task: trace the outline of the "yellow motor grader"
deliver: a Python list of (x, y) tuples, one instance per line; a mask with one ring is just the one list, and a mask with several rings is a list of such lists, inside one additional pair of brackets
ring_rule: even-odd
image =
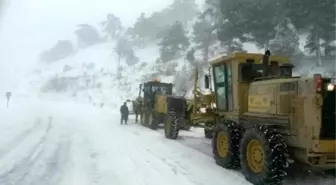
[(182, 115), (177, 117), (173, 120), (168, 118), (165, 122), (165, 129), (166, 137), (170, 139), (176, 139), (179, 133), (180, 129), (192, 127), (204, 127), (205, 138), (211, 138), (213, 134), (214, 127), (215, 111), (215, 103), (214, 93), (206, 94), (201, 93), (201, 89), (197, 87), (198, 81), (198, 72), (199, 71), (195, 70), (194, 86), (193, 93), (193, 99), (185, 99), (185, 105), (184, 109), (175, 109), (174, 112), (175, 115)]
[[(166, 138), (167, 137), (177, 138), (178, 134), (178, 130), (184, 128), (182, 124), (175, 124), (178, 120), (182, 120), (185, 116), (186, 103), (184, 97), (172, 95), (173, 83), (168, 83), (160, 82), (160, 80), (156, 78), (152, 79), (154, 80), (140, 84), (139, 93), (138, 99), (141, 99), (140, 112), (141, 112), (140, 119), (141, 124), (154, 130), (158, 128), (159, 124), (163, 123), (165, 124)], [(168, 125), (164, 123), (167, 121), (171, 124)], [(170, 130), (167, 133), (167, 127)]]
[(187, 101), (187, 105), (186, 116), (184, 124), (189, 125), (195, 127), (203, 127), (204, 129), (204, 133), (206, 138), (211, 138), (213, 133), (214, 127), (214, 122), (215, 114), (214, 110), (216, 109), (215, 104), (215, 97), (214, 92), (211, 92), (207, 94), (201, 92), (200, 88), (198, 86), (198, 71), (197, 69), (195, 70), (194, 79), (193, 98), (188, 100)]
[[(263, 54), (258, 54), (238, 52), (227, 56), (220, 56), (210, 61), (214, 83), (214, 89), (216, 100), (216, 124), (212, 142), (212, 147), (214, 158), (217, 164), (225, 168), (231, 169), (241, 167), (246, 179), (255, 185), (268, 184), (282, 184), (286, 174), (286, 170), (290, 163), (297, 162), (309, 165), (313, 168), (325, 170), (335, 169), (336, 160), (335, 108), (335, 80), (318, 74), (307, 78), (292, 76), (292, 66), (287, 57), (277, 56), (271, 56), (270, 50)], [(205, 75), (205, 85), (208, 89), (210, 85), (210, 75)]]

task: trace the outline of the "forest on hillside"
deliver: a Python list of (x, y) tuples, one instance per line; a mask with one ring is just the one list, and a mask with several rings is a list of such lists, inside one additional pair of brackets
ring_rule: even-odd
[[(165, 63), (177, 58), (185, 57), (191, 64), (206, 63), (213, 44), (219, 44), (220, 48), (227, 53), (238, 51), (244, 51), (243, 43), (252, 43), (261, 49), (270, 49), (273, 54), (285, 55), (290, 57), (295, 64), (303, 64), (308, 58), (316, 63), (316, 67), (334, 63), (335, 57), (335, 0), (322, 0), (318, 2), (311, 0), (284, 0), (280, 1), (272, 0), (206, 0), (204, 4), (200, 6), (196, 4), (195, 0), (174, 0), (169, 6), (159, 11), (148, 14), (144, 12), (139, 15), (135, 23), (129, 27), (124, 26), (121, 19), (113, 13), (107, 15), (105, 19), (96, 27), (85, 23), (78, 25), (74, 33), (78, 39), (76, 43), (66, 40), (60, 40), (52, 47), (42, 53), (40, 59), (46, 63), (55, 62), (71, 55), (80, 49), (104, 42), (115, 43), (110, 52), (115, 52), (118, 56), (118, 66), (123, 58), (129, 66), (135, 64), (140, 60), (133, 51), (137, 48), (144, 48), (155, 43), (159, 49), (159, 57), (156, 63)], [(195, 50), (202, 51), (203, 55), (201, 61), (196, 61), (194, 54)], [(299, 48), (301, 35), (305, 36), (304, 50)]]

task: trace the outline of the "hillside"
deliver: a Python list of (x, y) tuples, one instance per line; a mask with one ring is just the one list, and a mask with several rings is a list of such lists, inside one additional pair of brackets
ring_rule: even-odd
[[(55, 100), (64, 99), (90, 103), (96, 105), (108, 105), (113, 107), (118, 106), (127, 99), (134, 99), (139, 91), (139, 84), (157, 77), (162, 81), (174, 84), (175, 93), (181, 94), (186, 90), (189, 97), (192, 86), (194, 69), (194, 65), (204, 70), (199, 73), (202, 75), (207, 72), (208, 64), (204, 61), (203, 50), (209, 46), (208, 54), (210, 58), (220, 53), (231, 52), (239, 50), (256, 53), (263, 53), (257, 40), (251, 41), (244, 41), (237, 39), (246, 35), (245, 31), (239, 36), (232, 35), (232, 37), (220, 40), (220, 33), (206, 32), (217, 23), (215, 19), (209, 22), (196, 16), (195, 8), (184, 25), (181, 20), (172, 23), (170, 19), (166, 20), (164, 15), (172, 16), (181, 10), (179, 5), (173, 4), (160, 12), (155, 12), (149, 16), (141, 15), (133, 27), (122, 28), (121, 20), (112, 14), (107, 15), (107, 19), (101, 30), (87, 24), (80, 24), (81, 28), (73, 33), (77, 36), (76, 42), (68, 39), (59, 40), (53, 49), (58, 54), (68, 48), (59, 58), (49, 60), (53, 54), (44, 53), (46, 57), (38, 63), (36, 67), (20, 84), (16, 90), (16, 94), (35, 96)], [(323, 67), (316, 68), (316, 61), (320, 61), (314, 56), (314, 52), (307, 53), (305, 46), (307, 35), (298, 33), (292, 28), (286, 28), (286, 32), (276, 31), (281, 36), (267, 40), (274, 44), (273, 48), (284, 55), (291, 56), (292, 63), (297, 66), (295, 70), (295, 75), (307, 75), (312, 76), (313, 72), (333, 75), (335, 68), (332, 55), (325, 56), (324, 60), (328, 60)], [(187, 52), (195, 48), (193, 63), (186, 61)], [(131, 63), (125, 58), (130, 56), (137, 59)], [(151, 26), (157, 29), (155, 33), (151, 33)], [(120, 58), (120, 68), (118, 65)]]
[(92, 97), (92, 103), (99, 104), (103, 102), (112, 106), (128, 98), (134, 98), (138, 93), (138, 87), (141, 82), (150, 80), (154, 77), (159, 77), (162, 81), (172, 83), (175, 81), (175, 77), (183, 73), (193, 73), (190, 69), (186, 71), (184, 67), (191, 69), (190, 65), (184, 60), (184, 56), (172, 61), (161, 65), (154, 62), (159, 56), (158, 48), (154, 45), (141, 49), (136, 49), (135, 52), (141, 61), (132, 66), (128, 66), (123, 60), (121, 61), (122, 71), (120, 79), (117, 78), (117, 55), (111, 51), (113, 44), (109, 43), (104, 43), (80, 50), (72, 56), (54, 63), (48, 64), (39, 64), (34, 71), (27, 75), (26, 79), (22, 82), (18, 93), (36, 95), (42, 98), (48, 98), (52, 99), (59, 98), (71, 98), (77, 101), (90, 102)]
[[(120, 105), (122, 101), (135, 98), (139, 91), (138, 87), (141, 82), (150, 80), (154, 77), (159, 77), (161, 81), (175, 84), (175, 89), (178, 88), (181, 92), (181, 88), (188, 91), (187, 96), (190, 96), (190, 91), (192, 87), (193, 72), (193, 68), (185, 59), (185, 55), (164, 64), (155, 62), (159, 55), (158, 47), (154, 44), (148, 46), (143, 49), (135, 49), (135, 54), (139, 57), (140, 61), (136, 64), (132, 66), (128, 66), (122, 58), (121, 65), (122, 69), (120, 78), (117, 77), (117, 64), (118, 56), (110, 50), (114, 47), (114, 43), (102, 43), (79, 50), (71, 56), (56, 62), (48, 64), (39, 63), (35, 70), (28, 75), (17, 90), (17, 94), (34, 96), (54, 100), (64, 99), (62, 100), (71, 100), (89, 103), (96, 105), (103, 103), (110, 106), (115, 107)], [(298, 68), (300, 69), (296, 71), (296, 75), (312, 75), (314, 72), (325, 73), (325, 68), (313, 68), (309, 65)], [(252, 44), (245, 44), (244, 49), (250, 52), (259, 52)], [(212, 57), (220, 52), (220, 48), (215, 43), (211, 48)], [(202, 56), (201, 51), (196, 50), (195, 55), (197, 61), (202, 61)]]

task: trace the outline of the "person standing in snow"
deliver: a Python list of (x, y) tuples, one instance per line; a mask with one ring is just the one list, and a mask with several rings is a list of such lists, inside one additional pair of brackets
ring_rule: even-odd
[(121, 123), (120, 123), (122, 126), (124, 120), (126, 125), (127, 124), (129, 112), (126, 102), (124, 102), (124, 104), (120, 107), (121, 119)]
[(11, 92), (6, 92), (7, 105), (7, 109), (9, 105), (9, 101), (12, 94)]

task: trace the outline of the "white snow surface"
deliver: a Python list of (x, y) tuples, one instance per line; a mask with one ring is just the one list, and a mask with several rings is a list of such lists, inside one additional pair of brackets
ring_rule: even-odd
[[(137, 185), (239, 185), (249, 185), (241, 172), (225, 169), (215, 164), (211, 152), (211, 140), (204, 138), (203, 129), (193, 128), (189, 131), (180, 131), (180, 137), (176, 140), (169, 140), (164, 137), (163, 128), (154, 131), (134, 123), (134, 119), (131, 114), (128, 125), (120, 125), (120, 117), (118, 111), (107, 106), (102, 108), (85, 103), (61, 99), (55, 100), (17, 96), (9, 103), (9, 108), (5, 108), (6, 102), (0, 99), (0, 132), (1, 136), (0, 145), (0, 185)], [(285, 181), (285, 185), (335, 185), (335, 177), (305, 172), (301, 167), (300, 170), (289, 171), (289, 178)], [(299, 172), (303, 173), (298, 178), (294, 176)]]
[[(214, 164), (213, 159), (205, 154), (175, 141), (166, 139), (160, 132), (156, 132), (135, 124), (131, 120), (129, 125), (119, 125), (119, 113), (107, 108), (99, 108), (91, 105), (72, 102), (52, 101), (22, 98), (14, 98), (9, 108), (1, 107), (0, 115), (1, 120), (0, 129), (2, 138), (0, 142), (0, 185), (106, 185), (111, 184), (120, 185), (214, 185), (219, 183), (223, 185), (245, 185), (250, 184), (238, 173), (226, 170)], [(0, 102), (2, 107), (6, 102)]]

